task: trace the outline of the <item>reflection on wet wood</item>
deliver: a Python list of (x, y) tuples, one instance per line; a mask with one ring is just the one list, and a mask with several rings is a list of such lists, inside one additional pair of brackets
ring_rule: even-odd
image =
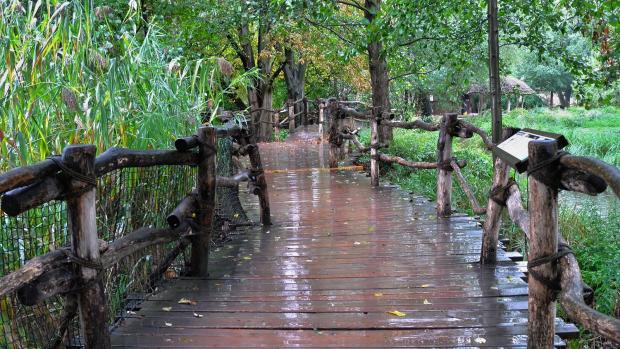
[[(315, 133), (299, 130), (285, 143), (261, 144), (260, 149), (270, 192), (273, 226), (239, 233), (229, 242), (211, 251), (209, 278), (184, 278), (168, 281), (113, 332), (113, 345), (119, 348), (158, 347), (184, 348), (225, 347), (463, 347), (525, 347), (527, 343), (527, 285), (523, 280), (523, 267), (513, 261), (500, 249), (497, 266), (478, 264), (482, 235), (479, 222), (467, 216), (437, 217), (434, 204), (424, 198), (410, 195), (396, 188), (385, 185), (372, 189), (368, 177), (352, 168), (336, 171), (326, 171), (329, 146), (317, 144)], [(575, 334), (576, 327), (556, 320), (556, 333), (563, 338)], [(257, 200), (248, 194), (248, 211), (258, 219)], [(555, 336), (556, 347), (564, 345), (562, 338)], [(191, 299), (191, 304), (178, 304), (181, 298)], [(390, 311), (400, 311), (404, 316), (392, 315)]]

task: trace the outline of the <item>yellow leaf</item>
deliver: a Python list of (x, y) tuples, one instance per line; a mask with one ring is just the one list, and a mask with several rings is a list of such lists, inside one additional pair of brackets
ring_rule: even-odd
[(375, 295), (373, 296), (378, 297), (382, 297), (383, 295), (383, 293), (378, 292), (373, 294)]
[(407, 316), (406, 315), (406, 313), (401, 312), (397, 310), (393, 310), (395, 311), (390, 311), (386, 313), (396, 316), (401, 317)]
[(486, 343), (486, 339), (481, 337), (477, 337), (479, 338), (475, 338), (475, 342), (481, 344)]
[(427, 284), (424, 284), (420, 286), (423, 288), (427, 288), (431, 285)]
[(430, 302), (426, 299), (424, 299), (423, 304), (428, 305), (433, 304)]
[(195, 301), (185, 298), (181, 298), (178, 302), (178, 304), (191, 305), (195, 305), (196, 303)]
[(250, 260), (253, 258), (249, 256), (244, 256), (243, 259), (246, 260)]
[(168, 312), (170, 312), (172, 309), (172, 307), (162, 307), (162, 310)]

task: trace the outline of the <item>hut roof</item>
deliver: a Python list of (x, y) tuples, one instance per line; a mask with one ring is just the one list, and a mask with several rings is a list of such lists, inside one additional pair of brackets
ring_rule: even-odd
[[(506, 76), (501, 78), (501, 89), (503, 94), (512, 94), (510, 93), (525, 95), (535, 94), (535, 91), (530, 87), (523, 81), (514, 77), (510, 76)], [(488, 86), (476, 83), (472, 83), (469, 88), (467, 92), (469, 94), (488, 94), (489, 92)]]

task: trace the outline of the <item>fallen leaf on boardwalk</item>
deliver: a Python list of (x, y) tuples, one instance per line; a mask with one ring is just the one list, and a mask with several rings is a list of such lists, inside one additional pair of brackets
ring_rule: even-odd
[(382, 297), (383, 295), (383, 293), (378, 292), (373, 294), (375, 295), (373, 296), (378, 297)]
[(197, 304), (196, 301), (191, 300), (186, 298), (181, 298), (178, 302), (178, 304), (191, 305), (195, 305)]
[(172, 309), (172, 307), (162, 307), (162, 310), (168, 312), (170, 312)]
[(253, 258), (249, 256), (244, 256), (243, 259), (246, 260), (250, 260)]
[(127, 314), (132, 315), (136, 315), (136, 312), (128, 310), (127, 313)]
[(481, 344), (486, 343), (486, 339), (484, 338), (478, 337), (477, 339), (476, 337), (474, 341), (477, 343)]
[(371, 226), (368, 228), (368, 232), (374, 232), (375, 231), (375, 227), (373, 226)]
[(388, 311), (387, 313), (395, 316), (402, 317), (406, 316), (406, 313), (401, 312), (397, 310), (393, 310), (395, 311)]
[(428, 305), (433, 304), (430, 302), (426, 299), (424, 299), (423, 304)]
[(360, 245), (362, 244), (358, 241), (356, 241), (352, 244), (356, 245)]
[(199, 314), (194, 312), (194, 314), (193, 312), (194, 317), (198, 318), (202, 318), (205, 316), (201, 314)]
[(420, 286), (423, 288), (427, 288), (431, 285), (427, 284), (424, 284)]
[(165, 326), (170, 327), (174, 326), (173, 325), (172, 323), (166, 322), (165, 321)]
[(235, 213), (233, 216), (234, 218), (238, 218), (239, 217), (239, 213)]

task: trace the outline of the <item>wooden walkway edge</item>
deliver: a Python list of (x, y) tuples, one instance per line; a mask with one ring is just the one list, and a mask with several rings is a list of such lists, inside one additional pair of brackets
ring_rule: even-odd
[[(346, 347), (525, 347), (527, 343), (527, 283), (523, 281), (525, 266), (510, 259), (511, 255), (499, 250), (497, 266), (479, 265), (482, 230), (477, 220), (463, 215), (439, 219), (435, 214), (434, 203), (391, 186), (372, 188), (367, 177), (353, 168), (337, 171), (325, 171), (328, 145), (294, 139), (290, 142), (261, 144), (260, 149), (267, 175), (274, 225), (268, 228), (250, 229), (234, 236), (231, 241), (212, 251), (209, 278), (182, 278), (166, 282), (112, 333), (112, 345), (116, 348), (302, 347), (307, 348)], [(564, 346), (562, 337), (574, 335), (577, 329), (557, 318), (555, 345)], [(258, 208), (256, 202), (247, 209), (256, 216)]]

